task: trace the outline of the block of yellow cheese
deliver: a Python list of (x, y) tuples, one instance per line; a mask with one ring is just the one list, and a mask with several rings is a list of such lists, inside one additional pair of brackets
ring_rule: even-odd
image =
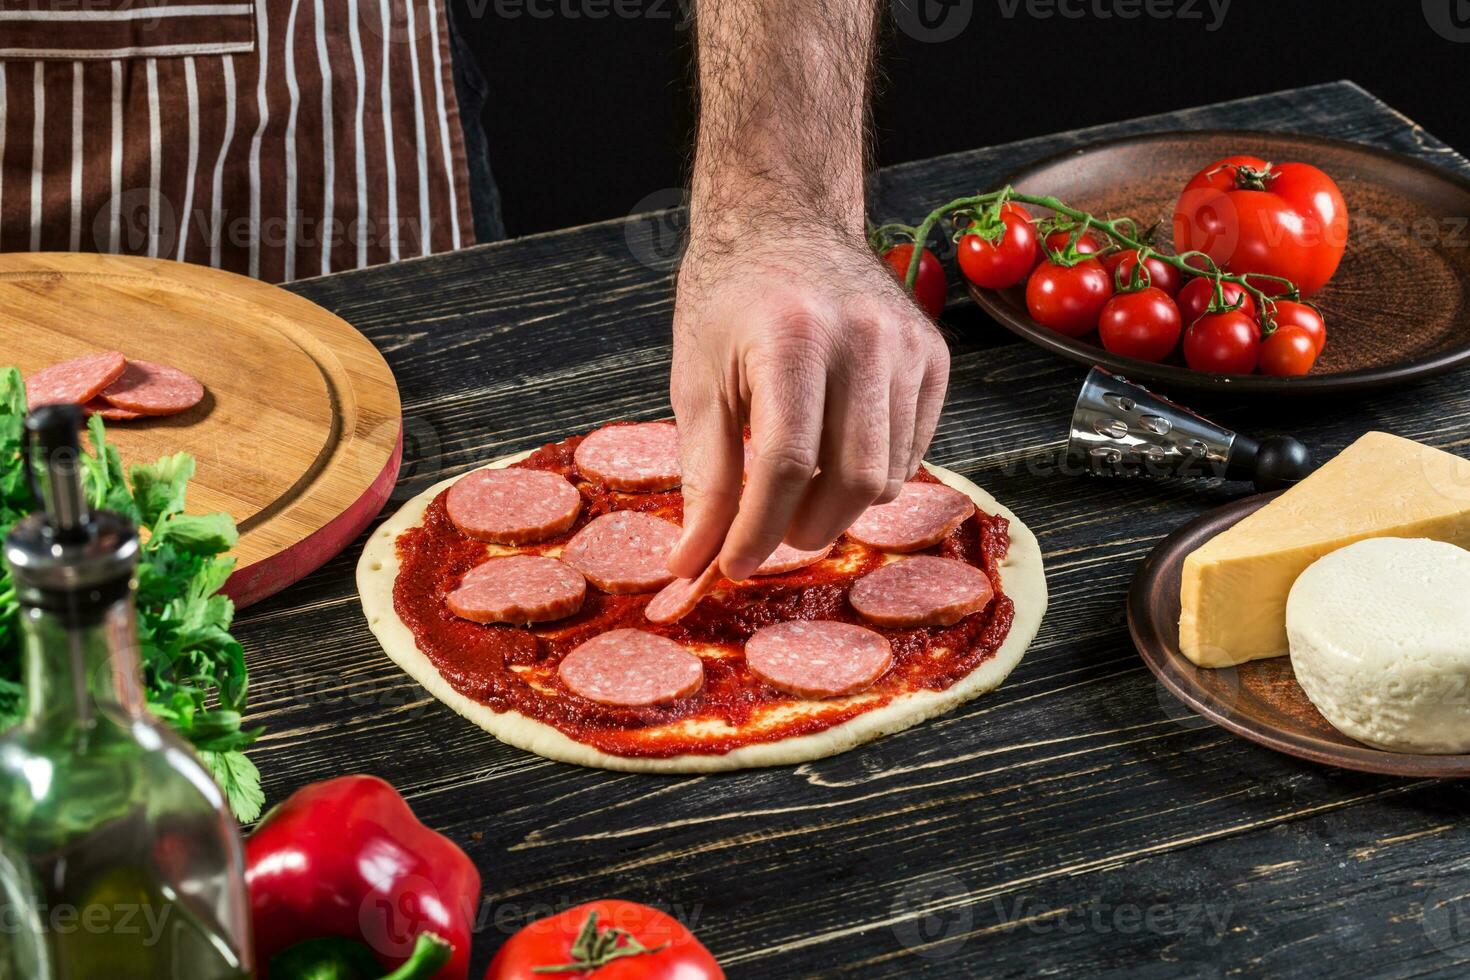
[(1470, 548), (1470, 460), (1390, 434), (1369, 431), (1299, 484), (1188, 555), (1183, 565), (1181, 594), (1180, 649), (1193, 663), (1205, 667), (1221, 667), (1288, 653), (1285, 612), (1288, 594), (1298, 575), (1315, 560), (1345, 545), (1370, 537), (1430, 538)]

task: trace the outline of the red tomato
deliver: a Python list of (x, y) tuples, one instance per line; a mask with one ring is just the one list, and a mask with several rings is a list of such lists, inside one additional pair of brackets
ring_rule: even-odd
[[(1065, 249), (1075, 229), (1054, 231), (1046, 236), (1038, 249), (1038, 265), (1050, 260), (1049, 251), (1060, 252)], [(1076, 244), (1076, 251), (1080, 254), (1087, 255), (1096, 254), (1102, 250), (1104, 244), (1090, 232), (1080, 236)]]
[[(932, 318), (937, 319), (943, 311), (948, 291), (947, 280), (941, 263), (931, 250), (924, 248), (914, 286), (914, 297), (919, 306)], [(893, 247), (883, 254), (883, 259), (895, 273), (901, 282), (905, 281), (914, 247), (913, 243), (903, 243)]]
[(1326, 344), (1326, 330), (1325, 323), (1320, 313), (1310, 305), (1279, 299), (1275, 304), (1275, 321), (1279, 330), (1291, 327), (1299, 329), (1308, 334), (1314, 341), (1315, 353), (1320, 355)]
[[(597, 980), (723, 980), (724, 973), (714, 958), (683, 924), (661, 911), (638, 903), (619, 900), (600, 900), (577, 906), (523, 927), (500, 948), (489, 967), (484, 980), (544, 980), (549, 976), (578, 977), (595, 976)], [(606, 936), (609, 929), (625, 930), (632, 937), (617, 940), (622, 947), (634, 940), (650, 951), (607, 959), (604, 966), (590, 965), (584, 971), (536, 972), (536, 968), (571, 964), (577, 961), (571, 948), (594, 914), (596, 934)]]
[(1305, 331), (1296, 327), (1279, 328), (1261, 342), (1259, 356), (1259, 369), (1262, 374), (1277, 376), (1298, 376), (1307, 374), (1314, 365), (1317, 355), (1315, 338)]
[(1028, 281), (1026, 293), (1027, 308), (1032, 318), (1038, 323), (1070, 337), (1079, 337), (1097, 328), (1100, 311), (1113, 294), (1113, 287), (1106, 271), (1097, 260), (1087, 259), (1070, 268), (1047, 261), (1037, 267)]
[[(1207, 166), (1187, 184), (1176, 207), (1174, 218), (1174, 243), (1180, 251), (1198, 250), (1207, 253), (1221, 268), (1236, 274), (1254, 272), (1284, 277), (1294, 283), (1304, 297), (1317, 291), (1334, 275), (1344, 253), (1348, 232), (1348, 211), (1344, 200), (1333, 179), (1315, 167), (1302, 163), (1270, 164), (1256, 157), (1231, 156)], [(1253, 286), (1277, 293), (1265, 283), (1253, 282)], [(1243, 169), (1263, 176), (1258, 181)]]
[[(1179, 293), (1183, 274), (1175, 267), (1154, 256), (1145, 259), (1144, 267), (1149, 276), (1149, 285), (1161, 290), (1172, 298)], [(1101, 260), (1111, 276), (1121, 267), (1121, 277), (1125, 283), (1130, 281), (1137, 263), (1138, 250), (1130, 249), (1109, 254)]]
[(957, 244), (957, 256), (959, 267), (966, 278), (976, 285), (984, 288), (1001, 289), (1017, 285), (1025, 279), (1035, 265), (1038, 246), (1035, 231), (1026, 210), (1008, 201), (1001, 209), (1001, 219), (1004, 226), (1002, 237), (993, 244), (977, 234), (965, 234)]
[(1178, 308), (1164, 291), (1154, 286), (1140, 290), (1116, 295), (1107, 301), (1100, 314), (1098, 328), (1102, 345), (1110, 352), (1143, 360), (1157, 362), (1168, 356), (1178, 343), (1181, 332), (1181, 320)]
[(1203, 315), (1185, 330), (1182, 347), (1186, 363), (1194, 370), (1225, 374), (1251, 374), (1257, 366), (1260, 345), (1260, 328), (1252, 319), (1237, 310)]
[[(1187, 326), (1202, 316), (1209, 305), (1213, 295), (1213, 281), (1207, 277), (1193, 277), (1179, 291), (1176, 298), (1183, 322)], [(1254, 301), (1250, 295), (1237, 285), (1229, 282), (1222, 282), (1222, 293), (1227, 306), (1233, 306), (1241, 296), (1243, 300), (1240, 310), (1252, 319), (1256, 318), (1257, 313)]]

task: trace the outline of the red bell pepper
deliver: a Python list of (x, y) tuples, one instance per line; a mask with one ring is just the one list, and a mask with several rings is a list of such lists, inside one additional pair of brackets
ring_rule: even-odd
[[(424, 959), (420, 935), (437, 935), (453, 947), (447, 963), (431, 975), (439, 980), (463, 980), (467, 977), (473, 926), (480, 892), (480, 874), (459, 846), (420, 823), (402, 797), (385, 780), (355, 774), (308, 785), (271, 810), (245, 844), (257, 969), (262, 980), (267, 980), (273, 958), (299, 944), (332, 938), (361, 941), (385, 970), (398, 968), (411, 958)], [(299, 959), (299, 948), (286, 959)]]

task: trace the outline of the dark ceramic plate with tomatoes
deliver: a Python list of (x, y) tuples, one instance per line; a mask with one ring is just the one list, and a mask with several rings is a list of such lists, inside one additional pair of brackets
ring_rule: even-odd
[[(1298, 377), (1216, 374), (1190, 370), (1177, 352), (1159, 363), (1113, 354), (1102, 347), (1096, 332), (1074, 339), (1035, 323), (1026, 311), (1025, 285), (995, 292), (966, 284), (976, 303), (1007, 328), (1035, 344), (1080, 363), (1099, 365), (1136, 380), (1169, 389), (1253, 392), (1335, 392), (1388, 385), (1430, 375), (1470, 361), (1470, 180), (1414, 159), (1358, 143), (1289, 134), (1241, 131), (1164, 132), (1109, 141), (1039, 161), (1005, 181), (1024, 193), (1055, 196), (1068, 205), (1103, 217), (1131, 216), (1143, 228), (1158, 222), (1156, 245), (1172, 254), (1172, 219), (1181, 192), (1193, 176), (1216, 159), (1243, 154), (1277, 162), (1298, 161), (1318, 167), (1333, 178), (1346, 201), (1351, 222), (1346, 250), (1333, 278), (1310, 298), (1325, 314), (1328, 341), (1309, 373)], [(1032, 207), (1036, 218), (1047, 213)]]
[(1276, 494), (1258, 494), (1215, 508), (1170, 534), (1150, 554), (1135, 575), (1129, 591), (1127, 609), (1130, 632), (1142, 659), (1166, 689), (1203, 717), (1247, 739), (1292, 756), (1347, 769), (1404, 776), (1458, 778), (1470, 777), (1470, 754), (1437, 755), (1389, 752), (1360, 743), (1338, 732), (1315, 708), (1295, 679), (1289, 656), (1264, 659), (1226, 668), (1197, 668), (1179, 649), (1180, 590), (1184, 560), (1195, 549), (1268, 503)]

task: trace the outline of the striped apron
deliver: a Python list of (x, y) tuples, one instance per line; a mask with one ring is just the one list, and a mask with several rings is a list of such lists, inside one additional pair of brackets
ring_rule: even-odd
[(0, 0), (0, 251), (45, 250), (120, 252), (203, 263), (276, 283), (457, 248), (474, 239), (444, 0)]

